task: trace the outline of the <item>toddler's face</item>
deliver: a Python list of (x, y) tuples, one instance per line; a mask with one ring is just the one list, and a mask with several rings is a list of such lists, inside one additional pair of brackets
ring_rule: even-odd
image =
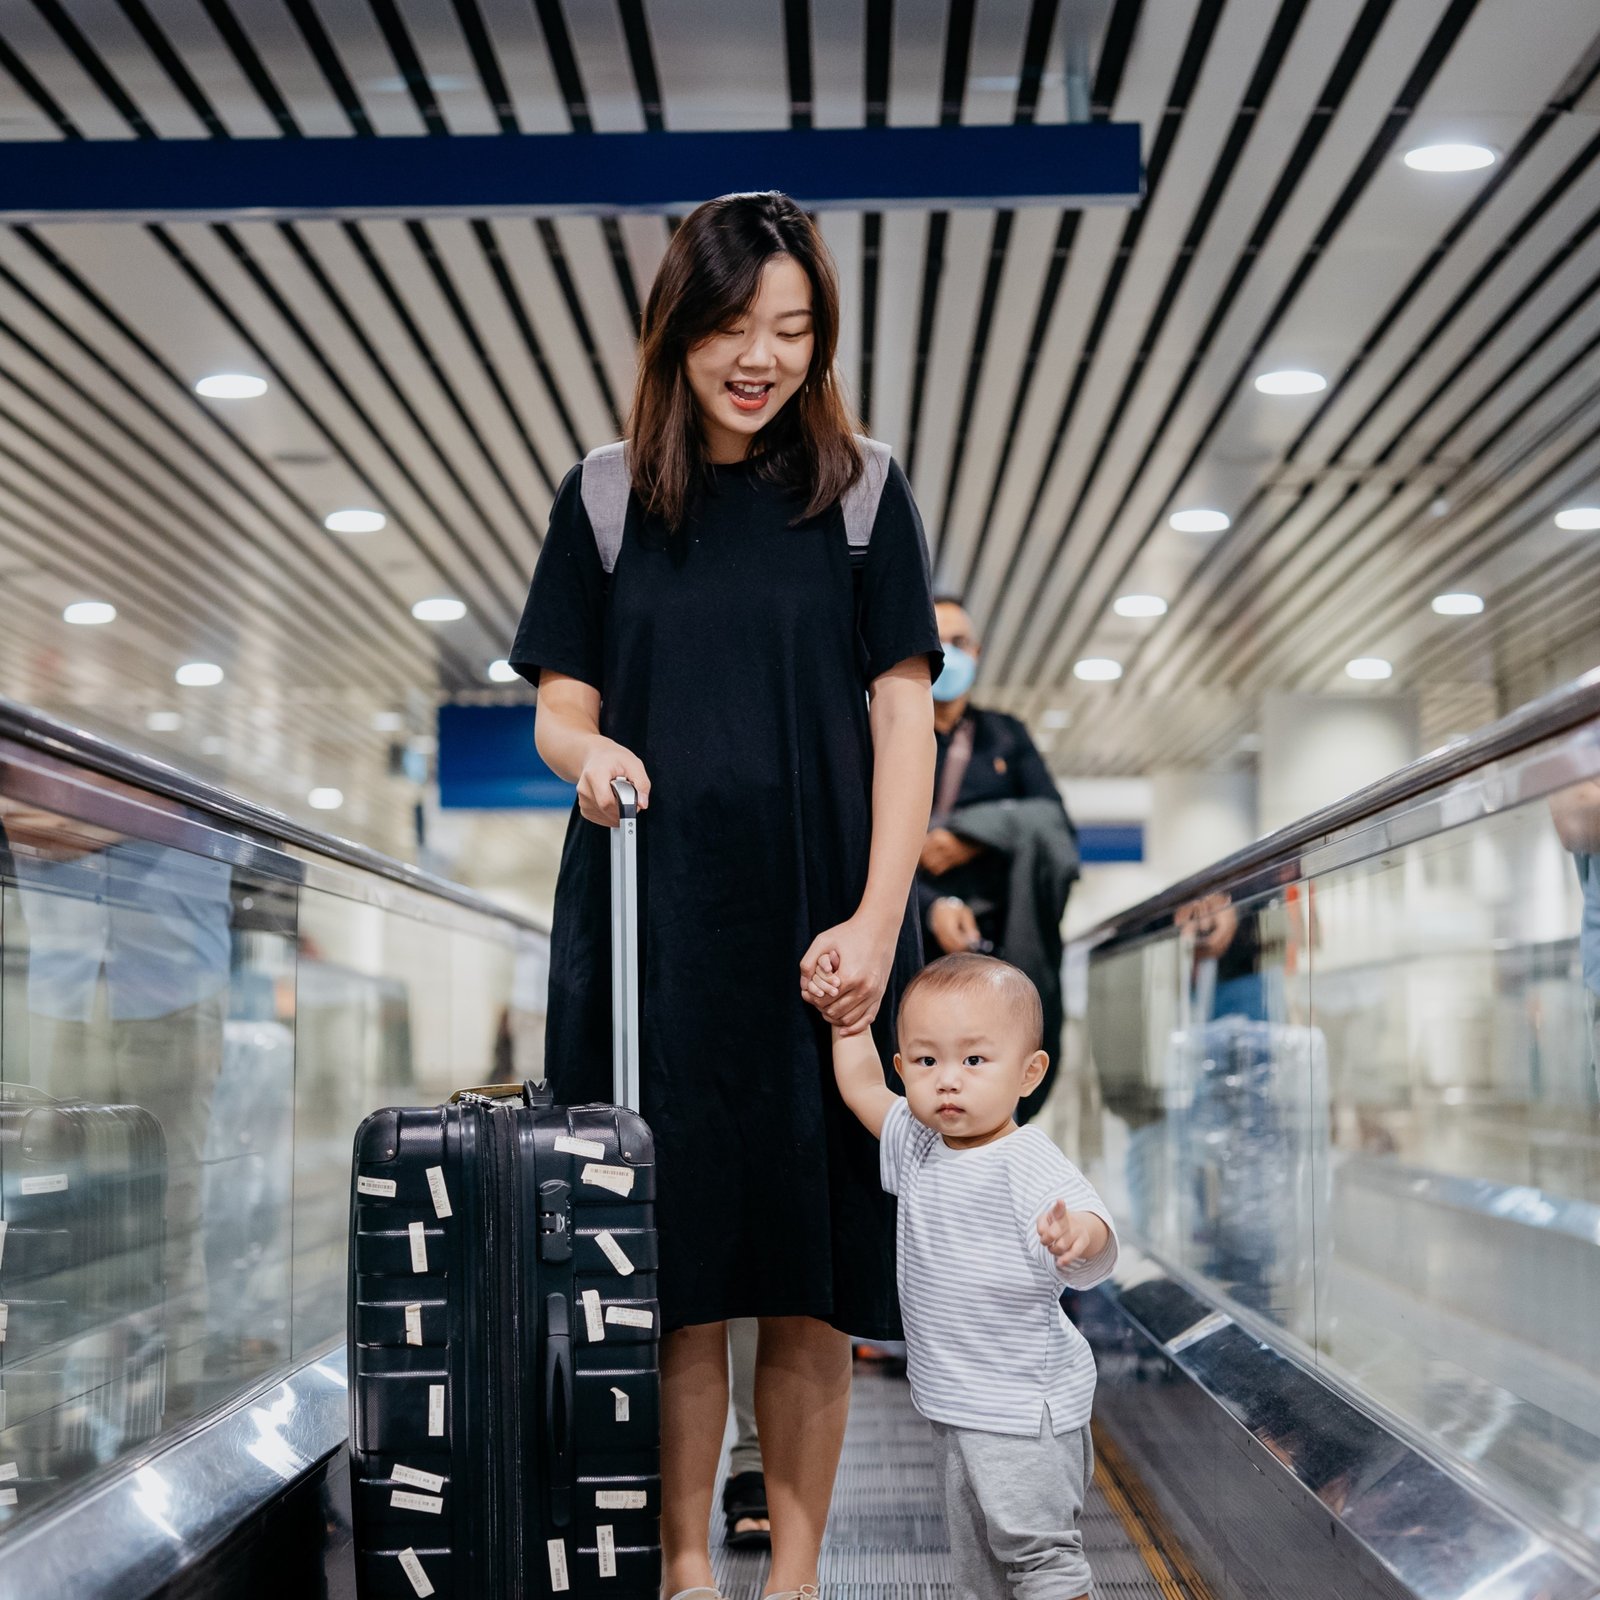
[(940, 1133), (949, 1147), (960, 1149), (988, 1144), (1011, 1130), (1017, 1102), (1040, 1083), (1049, 1060), (1043, 1051), (1032, 1050), (1022, 1024), (994, 994), (978, 990), (919, 991), (902, 1012), (896, 1068), (904, 1082), (909, 1109), (918, 1121)]

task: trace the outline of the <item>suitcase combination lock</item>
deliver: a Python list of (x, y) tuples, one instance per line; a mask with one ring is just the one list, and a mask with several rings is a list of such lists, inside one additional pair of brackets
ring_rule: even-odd
[(539, 1232), (540, 1236), (540, 1259), (548, 1263), (570, 1262), (573, 1252), (571, 1230), (571, 1184), (562, 1180), (550, 1180), (540, 1184)]

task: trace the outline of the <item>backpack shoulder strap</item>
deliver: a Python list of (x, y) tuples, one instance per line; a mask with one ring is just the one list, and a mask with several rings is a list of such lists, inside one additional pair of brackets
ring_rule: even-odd
[(889, 445), (862, 435), (857, 435), (864, 456), (864, 471), (845, 494), (841, 503), (852, 561), (864, 561), (890, 464), (891, 452)]
[(622, 542), (631, 482), (625, 458), (625, 441), (616, 441), (591, 450), (584, 459), (581, 481), (581, 499), (589, 518), (605, 572), (610, 575), (614, 570)]

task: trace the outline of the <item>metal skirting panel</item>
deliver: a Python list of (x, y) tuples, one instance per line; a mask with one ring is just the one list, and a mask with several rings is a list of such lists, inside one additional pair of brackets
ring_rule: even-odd
[[(857, 1369), (843, 1457), (830, 1515), (820, 1574), (822, 1591), (828, 1600), (954, 1600), (934, 1437), (930, 1425), (914, 1411), (905, 1379)], [(1209, 1600), (1169, 1575), (1160, 1582), (1131, 1536), (1126, 1513), (1119, 1515), (1106, 1495), (1107, 1470), (1103, 1461), (1089, 1492), (1083, 1527), (1094, 1576), (1094, 1600)], [(719, 1590), (729, 1600), (762, 1600), (767, 1564), (766, 1554), (728, 1550), (721, 1544), (721, 1511), (713, 1520), (713, 1563)], [(725, 1453), (714, 1505), (719, 1507), (727, 1462)]]

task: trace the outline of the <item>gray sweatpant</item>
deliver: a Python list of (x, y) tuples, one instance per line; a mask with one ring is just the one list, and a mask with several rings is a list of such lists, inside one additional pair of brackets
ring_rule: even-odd
[(1076, 1600), (1089, 1594), (1091, 1579), (1080, 1527), (1086, 1491), (1093, 1472), (1093, 1449), (1089, 1426), (1055, 1436), (1047, 1409), (1038, 1437), (996, 1434), (933, 1424), (942, 1447), (947, 1526), (953, 1561), (953, 1600)]

